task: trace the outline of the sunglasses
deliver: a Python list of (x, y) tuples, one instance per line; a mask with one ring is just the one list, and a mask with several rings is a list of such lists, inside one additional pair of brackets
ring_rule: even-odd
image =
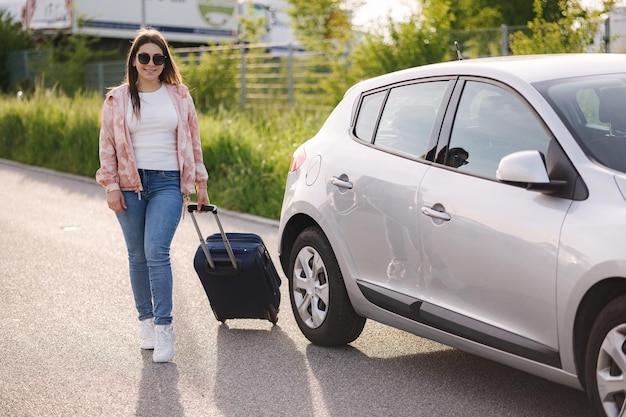
[(159, 66), (163, 65), (165, 61), (168, 57), (160, 54), (156, 54), (151, 57), (151, 56), (147, 53), (141, 53), (137, 55), (139, 63), (143, 65), (145, 65), (149, 63), (151, 58), (154, 65)]

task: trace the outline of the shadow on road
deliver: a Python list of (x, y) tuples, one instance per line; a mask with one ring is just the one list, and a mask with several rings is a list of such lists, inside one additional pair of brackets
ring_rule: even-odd
[(157, 416), (182, 417), (185, 415), (183, 407), (181, 403), (178, 388), (179, 372), (176, 364), (172, 362), (168, 363), (154, 363), (152, 359), (153, 350), (142, 350), (143, 367), (139, 386), (138, 399), (135, 415), (139, 417), (152, 417)]
[(304, 358), (287, 334), (277, 325), (268, 330), (234, 329), (223, 323), (217, 330), (217, 367), (214, 397), (219, 408), (225, 416), (267, 416), (290, 415), (288, 410), (297, 410), (297, 415), (302, 417), (313, 416), (312, 400), (308, 390), (308, 376)]
[[(386, 358), (368, 357), (352, 346), (331, 349), (310, 345), (305, 349), (308, 363), (323, 391), (324, 402), (329, 416), (412, 416), (497, 416), (588, 417), (592, 415), (584, 393), (532, 376), (502, 365), (450, 348), (424, 353)], [(516, 396), (503, 396), (504, 392), (515, 392)]]

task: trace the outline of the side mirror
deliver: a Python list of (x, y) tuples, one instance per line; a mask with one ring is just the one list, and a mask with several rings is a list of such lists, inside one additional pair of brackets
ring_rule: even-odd
[(496, 178), (500, 181), (513, 185), (550, 194), (560, 190), (567, 185), (566, 181), (562, 181), (550, 180), (546, 167), (544, 155), (537, 150), (529, 150), (512, 153), (502, 158), (496, 172)]

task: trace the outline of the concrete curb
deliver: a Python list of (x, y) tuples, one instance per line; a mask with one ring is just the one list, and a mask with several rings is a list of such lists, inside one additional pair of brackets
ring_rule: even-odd
[[(33, 166), (18, 162), (0, 158), (0, 164), (39, 173), (48, 176), (54, 176), (80, 182), (94, 185), (100, 187), (94, 178), (85, 177), (83, 176), (56, 171), (51, 169)], [(278, 228), (279, 222), (275, 220), (249, 214), (227, 210), (220, 208), (219, 211), (227, 215), (244, 220), (258, 223), (273, 227)]]

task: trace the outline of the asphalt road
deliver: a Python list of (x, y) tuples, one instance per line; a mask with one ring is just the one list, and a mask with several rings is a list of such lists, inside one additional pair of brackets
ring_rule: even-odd
[[(223, 325), (215, 320), (191, 262), (199, 243), (189, 215), (182, 221), (172, 245), (172, 260), (175, 280), (174, 309), (177, 354), (170, 364), (153, 364), (150, 353), (140, 351), (135, 313), (128, 279), (125, 249), (115, 216), (107, 209), (103, 190), (91, 179), (66, 175), (0, 160), (0, 416), (179, 416), (241, 417), (278, 416), (300, 417), (389, 416), (537, 417), (592, 416), (583, 393), (370, 321), (359, 339), (347, 347), (330, 349), (313, 346), (299, 332), (289, 306), (286, 281), (282, 287), (283, 302), (277, 326), (261, 320), (232, 320)], [(255, 232), (263, 237), (276, 263), (277, 223), (224, 211), (220, 217), (226, 230)], [(202, 215), (200, 222), (207, 235), (217, 230), (211, 214)], [(214, 203), (219, 204), (219, 196), (211, 196)]]

